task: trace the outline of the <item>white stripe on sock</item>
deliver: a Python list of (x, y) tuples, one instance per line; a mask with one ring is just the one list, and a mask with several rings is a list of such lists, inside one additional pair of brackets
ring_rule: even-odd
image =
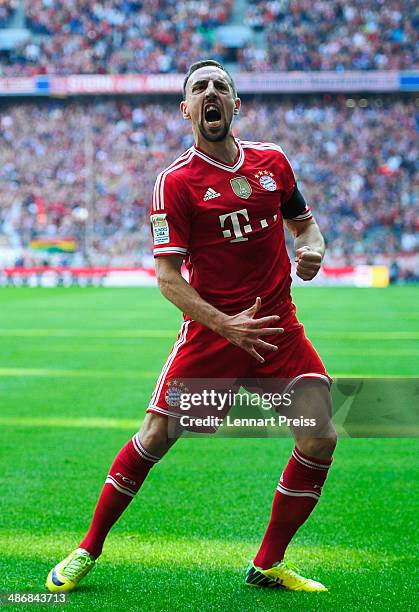
[(330, 466), (331, 465), (326, 465), (318, 463), (315, 462), (307, 459), (300, 454), (297, 449), (293, 449), (292, 456), (298, 461), (307, 467), (320, 470), (328, 470)]
[(318, 495), (311, 491), (299, 491), (299, 492), (286, 489), (286, 488), (279, 484), (277, 487), (277, 490), (282, 493), (288, 496), (297, 497), (310, 497), (314, 499), (318, 500), (320, 499), (320, 495)]
[(108, 475), (105, 481), (105, 483), (111, 484), (115, 489), (124, 494), (130, 497), (134, 498), (136, 493), (132, 491), (131, 490), (121, 486), (112, 476)]
[(152, 455), (146, 451), (137, 438), (137, 434), (133, 436), (132, 440), (134, 448), (141, 457), (142, 458), (152, 463), (157, 463), (159, 460), (159, 458)]

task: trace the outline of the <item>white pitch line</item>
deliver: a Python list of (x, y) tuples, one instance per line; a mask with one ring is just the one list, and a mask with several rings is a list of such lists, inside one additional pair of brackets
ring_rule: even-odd
[(0, 417), (0, 425), (7, 426), (34, 427), (62, 427), (99, 428), (128, 429), (137, 431), (141, 422), (141, 418), (135, 419), (93, 418), (87, 418), (49, 417), (45, 418), (41, 417)]
[[(93, 353), (104, 354), (109, 345), (110, 339), (92, 339), (86, 346), (80, 346), (80, 342), (76, 346), (69, 342), (59, 342), (56, 346), (50, 342), (47, 347), (43, 344), (34, 343), (30, 348), (31, 354), (35, 352), (48, 354), (53, 353), (64, 353), (68, 354)], [(112, 345), (112, 354), (118, 356), (121, 354), (138, 354), (149, 350), (149, 346), (145, 347), (134, 339), (133, 342), (126, 345), (121, 342), (121, 345)], [(108, 345), (104, 344), (108, 341)]]
[(372, 331), (336, 332), (332, 331), (328, 332), (317, 331), (313, 331), (312, 335), (309, 331), (309, 335), (315, 338), (334, 339), (371, 340), (414, 340), (419, 339), (419, 331)]
[[(84, 330), (62, 329), (12, 329), (0, 328), (0, 336), (9, 337), (73, 337), (124, 338), (175, 338), (178, 330), (146, 330), (142, 329), (138, 330)], [(414, 340), (419, 339), (419, 331), (350, 331), (346, 332), (324, 331), (314, 331), (308, 334), (317, 339), (332, 339), (337, 340), (341, 339), (364, 340)]]
[(10, 329), (0, 328), (0, 336), (9, 337), (73, 337), (124, 338), (175, 338), (178, 330), (106, 330), (84, 330), (62, 329)]
[[(15, 377), (32, 377), (87, 378), (114, 378), (131, 379), (135, 380), (141, 378), (156, 378), (160, 372), (154, 371), (143, 371), (127, 370), (123, 371), (93, 370), (77, 370), (34, 368), (0, 368), (0, 378)], [(418, 379), (418, 375), (408, 374), (401, 377), (400, 373), (396, 374), (346, 373), (337, 373), (333, 372), (329, 374), (335, 379), (393, 379), (397, 380), (412, 379)]]
[[(362, 347), (362, 356), (377, 355), (382, 355), (388, 357), (389, 355), (389, 351), (391, 351), (391, 356), (402, 356), (419, 355), (419, 349), (414, 348), (398, 349), (393, 348), (389, 349), (383, 348), (379, 349)], [(326, 347), (323, 352), (327, 354), (350, 355), (360, 355), (360, 348), (352, 348)], [(57, 347), (57, 351), (58, 351), (60, 347)], [(138, 347), (134, 350), (138, 351)]]
[(336, 373), (334, 372), (330, 374), (334, 380), (341, 379), (374, 379), (378, 380), (383, 379), (399, 380), (412, 379), (419, 379), (418, 374), (412, 374), (400, 375), (400, 373), (394, 374), (382, 374), (360, 373)]
[(80, 370), (60, 369), (38, 368), (0, 368), (0, 377), (48, 377), (95, 378), (127, 378), (131, 379), (146, 378), (155, 378), (160, 372), (150, 371), (123, 370), (119, 372), (111, 370)]

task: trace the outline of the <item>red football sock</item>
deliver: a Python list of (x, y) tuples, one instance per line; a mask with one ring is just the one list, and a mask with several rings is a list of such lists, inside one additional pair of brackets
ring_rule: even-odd
[(86, 550), (96, 558), (101, 554), (104, 541), (109, 531), (130, 503), (146, 478), (151, 468), (159, 459), (145, 450), (139, 439), (139, 435), (137, 433), (120, 451), (113, 462), (98, 501), (94, 515), (89, 530), (79, 546)]
[(306, 521), (320, 497), (322, 487), (326, 479), (332, 459), (326, 460), (308, 457), (295, 448), (289, 461), (280, 479), (273, 503), (271, 517), (260, 548), (254, 560), (255, 565), (264, 569), (269, 569), (276, 562), (283, 560), (286, 548), (300, 526)]

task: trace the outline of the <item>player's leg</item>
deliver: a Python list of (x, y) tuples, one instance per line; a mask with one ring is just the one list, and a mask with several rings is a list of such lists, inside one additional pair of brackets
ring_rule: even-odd
[[(122, 448), (113, 461), (98, 500), (91, 524), (87, 533), (76, 550), (60, 563), (52, 569), (48, 576), (46, 586), (52, 591), (68, 591), (74, 589), (78, 583), (90, 570), (101, 553), (105, 539), (112, 527), (117, 521), (138, 492), (153, 466), (162, 458), (177, 439), (173, 434), (173, 428), (169, 438), (168, 433), (168, 418), (162, 414), (147, 413), (139, 433), (135, 434)], [(177, 428), (178, 437), (181, 435), (181, 429)]]
[[(53, 591), (71, 591), (93, 566), (97, 557), (101, 552), (104, 541), (110, 529), (127, 507), (138, 491), (151, 469), (181, 435), (180, 415), (173, 403), (178, 400), (178, 388), (174, 383), (183, 379), (199, 379), (203, 375), (216, 379), (225, 377), (232, 365), (241, 373), (240, 358), (243, 352), (226, 340), (195, 322), (187, 321), (183, 324), (177, 340), (169, 356), (158, 380), (141, 430), (120, 450), (111, 467), (97, 505), (91, 525), (88, 532), (78, 548), (66, 559), (51, 570), (47, 580), (47, 587)], [(232, 376), (239, 377), (232, 371)]]
[[(168, 436), (168, 413), (161, 410), (161, 413), (147, 413), (141, 431), (133, 436), (118, 453), (111, 466), (99, 498), (89, 530), (77, 549), (52, 569), (47, 577), (46, 586), (50, 591), (59, 592), (71, 591), (92, 568), (101, 552), (105, 538), (112, 526), (118, 519), (135, 496), (151, 469), (167, 451), (176, 439), (175, 435)], [(159, 389), (180, 351), (186, 344), (188, 323), (183, 323), (177, 340), (162, 370), (152, 397)]]
[(296, 319), (295, 314), (292, 310), (282, 318), (285, 332), (279, 339), (278, 351), (265, 356), (265, 363), (254, 368), (254, 376), (258, 377), (268, 392), (292, 390), (292, 402), (284, 415), (293, 418), (302, 416), (316, 419), (316, 426), (293, 430), (296, 444), (289, 461), (283, 472), (275, 494), (270, 520), (263, 541), (254, 561), (248, 569), (247, 583), (270, 587), (278, 585), (295, 590), (327, 590), (324, 586), (301, 577), (284, 559), (287, 546), (298, 529), (309, 517), (320, 497), (321, 491), (329, 470), (336, 441), (336, 434), (331, 421), (330, 379), (318, 354), (305, 335), (303, 326)]
[(104, 541), (109, 531), (125, 510), (138, 492), (153, 466), (163, 457), (176, 440), (174, 437), (168, 438), (168, 419), (164, 416), (151, 413), (147, 413), (139, 433), (135, 434), (122, 448), (115, 458), (110, 468), (97, 504), (91, 525), (85, 537), (80, 544), (80, 547), (87, 551), (96, 558), (101, 554)]
[[(251, 584), (255, 582), (261, 586), (274, 586), (282, 582), (282, 586), (293, 589), (313, 591), (326, 590), (321, 584), (301, 577), (289, 563), (284, 562), (285, 551), (300, 526), (307, 520), (320, 498), (323, 486), (327, 477), (336, 443), (336, 433), (331, 420), (331, 404), (329, 387), (323, 379), (305, 378), (295, 384), (291, 411), (286, 415), (292, 418), (303, 415), (308, 419), (315, 419), (316, 425), (302, 429), (292, 428), (296, 444), (290, 459), (281, 476), (274, 498), (270, 520), (261, 545), (252, 565), (249, 569), (247, 580)], [(264, 570), (262, 574), (257, 568)]]

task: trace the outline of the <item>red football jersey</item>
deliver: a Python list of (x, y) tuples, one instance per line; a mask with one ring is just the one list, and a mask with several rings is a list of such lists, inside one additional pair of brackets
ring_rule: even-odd
[(161, 173), (157, 178), (153, 194), (151, 216), (155, 256), (180, 255), (184, 257), (189, 274), (189, 281), (202, 298), (225, 313), (233, 314), (251, 306), (259, 295), (262, 300), (262, 312), (275, 312), (290, 299), (290, 263), (285, 244), (283, 217), (303, 220), (311, 218), (311, 210), (304, 205), (286, 206), (296, 187), (294, 173), (288, 160), (280, 147), (271, 143), (241, 141), (236, 139), (238, 153), (235, 162), (231, 165), (222, 162), (193, 146)]

